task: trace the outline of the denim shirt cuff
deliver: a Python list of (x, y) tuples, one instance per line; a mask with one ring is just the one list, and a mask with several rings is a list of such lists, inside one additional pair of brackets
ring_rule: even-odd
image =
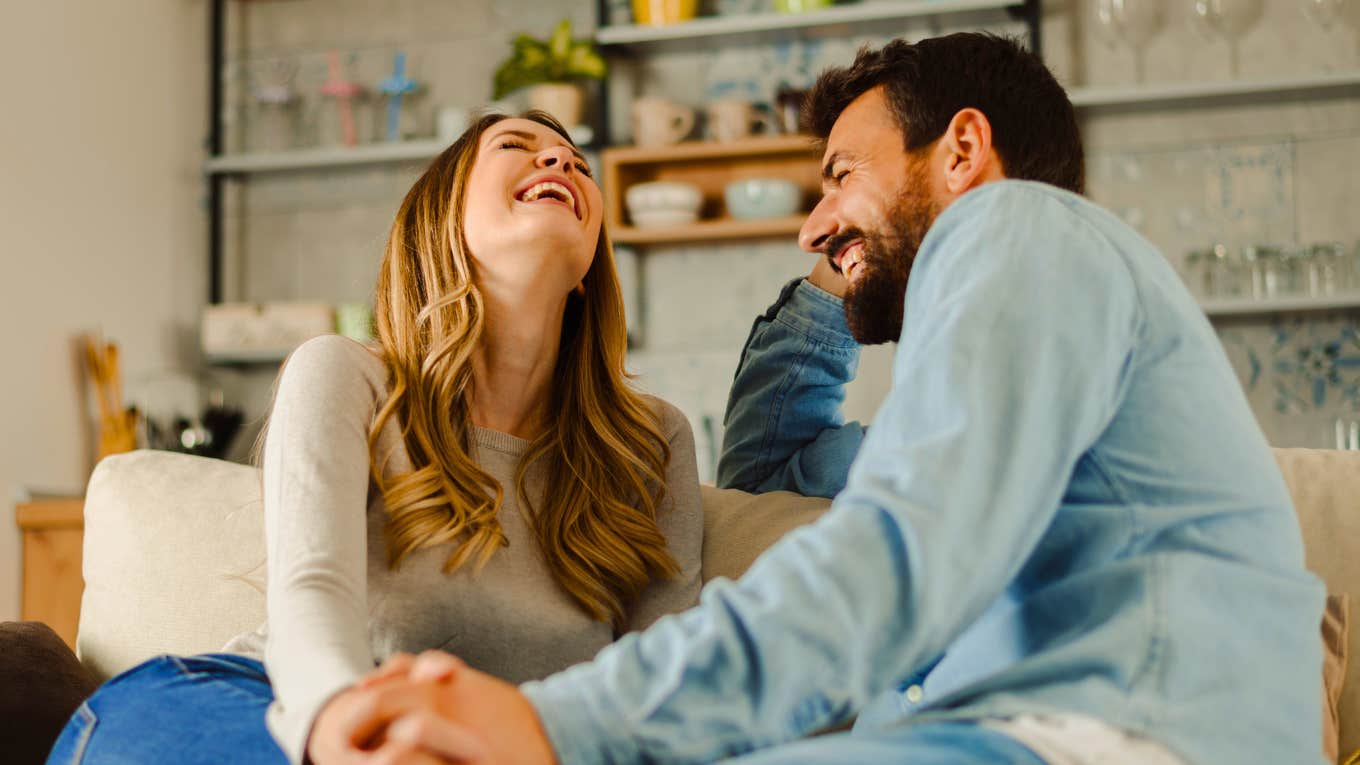
[(803, 279), (791, 290), (786, 290), (777, 309), (774, 320), (810, 338), (830, 346), (841, 347), (859, 347), (846, 324), (843, 300)]
[(591, 701), (569, 682), (554, 682), (550, 680), (525, 683), (519, 687), (535, 710), (560, 765), (573, 765), (577, 763), (610, 763), (635, 761), (641, 754), (627, 736), (612, 736), (607, 728), (599, 724), (593, 715)]

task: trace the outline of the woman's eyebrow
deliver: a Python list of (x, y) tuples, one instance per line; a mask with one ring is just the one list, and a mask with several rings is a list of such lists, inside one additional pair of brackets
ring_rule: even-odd
[[(514, 129), (505, 129), (494, 134), (490, 140), (494, 140), (508, 135), (521, 138), (535, 143), (539, 141), (539, 136), (531, 132)], [(570, 149), (577, 159), (584, 163), (588, 164), (583, 154), (574, 147), (569, 144), (564, 143), (563, 145)]]

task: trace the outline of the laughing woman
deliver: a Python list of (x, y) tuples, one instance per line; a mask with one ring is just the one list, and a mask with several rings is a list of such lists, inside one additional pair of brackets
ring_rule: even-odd
[[(400, 653), (443, 648), (510, 682), (539, 678), (591, 657), (615, 637), (698, 602), (702, 521), (692, 435), (682, 414), (671, 405), (634, 392), (626, 382), (624, 308), (602, 219), (601, 191), (562, 127), (544, 114), (531, 112), (524, 118), (485, 116), (436, 159), (406, 195), (390, 232), (377, 287), (378, 348), (334, 336), (311, 340), (293, 353), (281, 374), (262, 454), (269, 583), (266, 624), (209, 656), (156, 658), (108, 682), (71, 718), (49, 763), (360, 762), (383, 743), (382, 731), (363, 724), (374, 713), (364, 687), (393, 682), (375, 674), (375, 664)], [(413, 685), (387, 697), (411, 709), (438, 701)], [(387, 752), (392, 762), (429, 762), (421, 752)]]

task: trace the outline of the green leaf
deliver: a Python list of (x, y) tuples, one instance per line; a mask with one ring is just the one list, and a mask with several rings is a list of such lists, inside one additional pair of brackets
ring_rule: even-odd
[(572, 48), (568, 59), (567, 68), (571, 76), (601, 79), (605, 76), (607, 68), (604, 58), (596, 51), (591, 43), (587, 41), (577, 42)]
[(548, 46), (550, 51), (551, 58), (556, 62), (563, 62), (567, 60), (572, 41), (571, 32), (571, 21), (568, 17), (557, 24), (553, 32)]

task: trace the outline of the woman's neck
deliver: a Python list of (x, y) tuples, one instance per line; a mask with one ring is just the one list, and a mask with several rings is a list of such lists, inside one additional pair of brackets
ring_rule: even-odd
[(531, 440), (541, 432), (547, 420), (553, 374), (557, 361), (565, 299), (553, 306), (539, 300), (505, 301), (484, 293), (485, 323), (479, 346), (472, 356), (473, 382), (469, 410), (474, 425)]

